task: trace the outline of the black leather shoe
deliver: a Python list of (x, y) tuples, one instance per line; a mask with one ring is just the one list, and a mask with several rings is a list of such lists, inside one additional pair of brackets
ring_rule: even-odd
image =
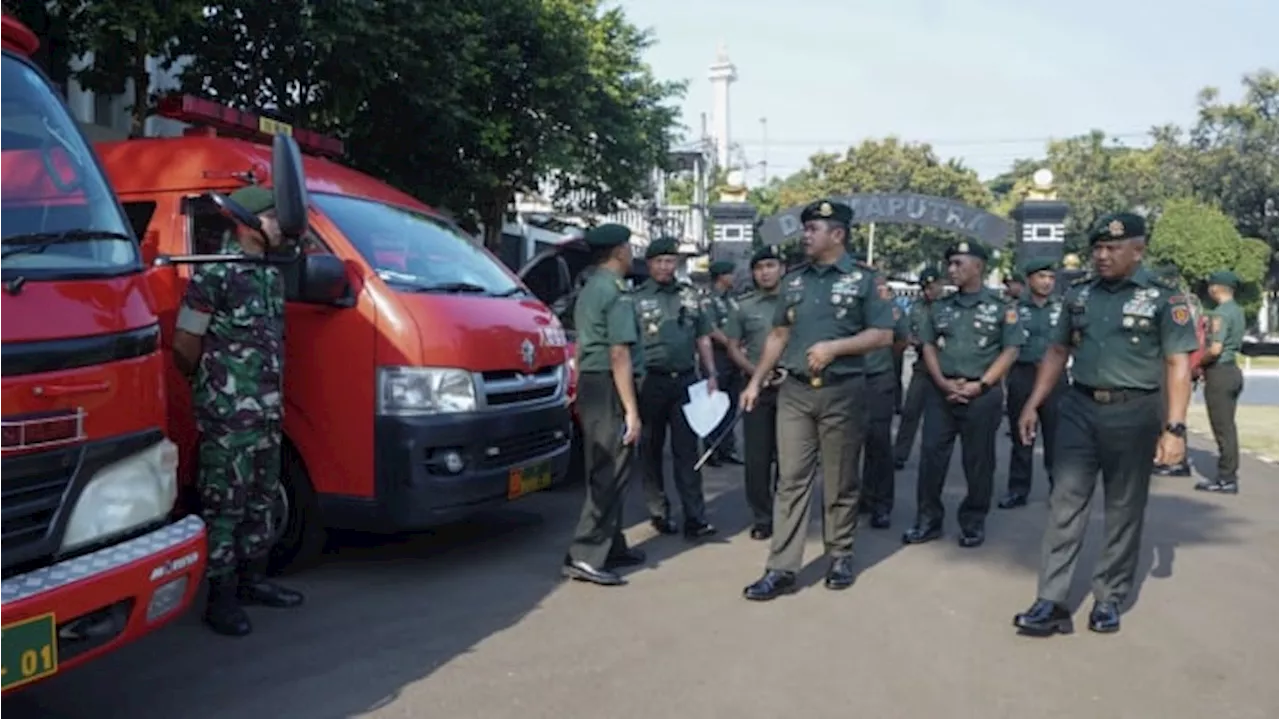
[(962, 528), (958, 540), (959, 546), (966, 548), (975, 548), (981, 546), (985, 541), (985, 532), (983, 527), (970, 527), (966, 528)]
[(668, 518), (655, 516), (650, 518), (650, 523), (654, 530), (661, 534), (669, 535), (678, 533), (679, 529), (676, 523), (672, 520)]
[(826, 575), (824, 584), (829, 590), (841, 590), (849, 588), (854, 582), (853, 556), (843, 556), (833, 559)]
[(626, 580), (617, 574), (607, 569), (593, 567), (585, 562), (574, 560), (566, 555), (562, 569), (562, 575), (573, 580), (591, 583), (601, 586), (621, 586), (627, 584)]
[(1238, 494), (1238, 482), (1234, 480), (1203, 480), (1195, 485), (1194, 489), (1198, 491), (1214, 493), (1229, 494)]
[(928, 524), (917, 524), (903, 533), (902, 540), (904, 544), (920, 544), (930, 542), (941, 538), (942, 534), (942, 530), (941, 523), (932, 523)]
[(237, 637), (249, 635), (252, 631), (251, 622), (237, 599), (237, 588), (234, 578), (227, 577), (216, 580), (210, 580), (207, 605), (202, 620), (210, 630), (220, 635)]
[(754, 601), (768, 601), (795, 591), (796, 587), (795, 573), (769, 570), (760, 579), (742, 590), (744, 598)]
[(857, 514), (862, 515), (870, 515), (874, 511), (871, 505), (859, 503), (857, 510)]
[(1153, 465), (1152, 476), (1173, 477), (1187, 477), (1191, 476), (1191, 469), (1189, 464), (1185, 461), (1177, 465)]
[(642, 565), (646, 560), (646, 554), (641, 550), (634, 548), (627, 548), (610, 555), (606, 561), (605, 565), (605, 569), (609, 570)]
[(684, 537), (688, 540), (694, 541), (704, 539), (712, 536), (716, 534), (718, 530), (712, 525), (705, 521), (698, 521), (686, 523), (684, 529)]
[(1113, 602), (1095, 602), (1089, 616), (1089, 630), (1098, 633), (1114, 633), (1120, 630), (1120, 614), (1117, 604)]
[(895, 460), (894, 465), (895, 470), (899, 471), (904, 469), (906, 465), (906, 460)]
[(1025, 635), (1045, 637), (1055, 634), (1071, 634), (1073, 630), (1073, 622), (1070, 612), (1064, 607), (1048, 600), (1039, 599), (1025, 612), (1015, 615), (1013, 623), (1020, 633)]
[(881, 510), (877, 510), (872, 513), (870, 521), (870, 526), (875, 529), (888, 529), (891, 525), (891, 514), (887, 511)]
[(254, 604), (274, 608), (292, 608), (300, 606), (304, 603), (304, 595), (300, 592), (287, 588), (268, 580), (265, 575), (265, 561), (260, 560), (247, 564), (242, 570), (236, 591), (239, 601), (246, 604)]
[(734, 452), (725, 452), (718, 457), (718, 461), (723, 464), (743, 465), (743, 460)]
[(1027, 498), (1024, 494), (1016, 492), (1010, 492), (996, 504), (1001, 509), (1010, 509), (1025, 506), (1027, 503)]
[(752, 527), (750, 534), (751, 539), (760, 541), (770, 539), (773, 532), (772, 525), (760, 524)]
[(709, 457), (705, 463), (706, 466), (715, 467), (721, 467), (722, 463), (718, 457), (713, 456)]

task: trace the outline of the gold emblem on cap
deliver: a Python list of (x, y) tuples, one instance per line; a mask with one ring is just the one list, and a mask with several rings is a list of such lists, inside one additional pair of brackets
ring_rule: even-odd
[(818, 376), (815, 376), (810, 379), (810, 383), (811, 387), (816, 388), (820, 388), (823, 386), (823, 382), (822, 378)]
[(957, 245), (956, 249), (957, 253), (964, 254), (968, 253), (971, 250), (967, 242), (962, 242)]
[(823, 217), (829, 217), (833, 215), (834, 209), (830, 203), (823, 201), (818, 209), (818, 214)]
[(1110, 222), (1108, 226), (1108, 232), (1113, 237), (1123, 237), (1125, 230), (1124, 223), (1118, 219), (1115, 219)]

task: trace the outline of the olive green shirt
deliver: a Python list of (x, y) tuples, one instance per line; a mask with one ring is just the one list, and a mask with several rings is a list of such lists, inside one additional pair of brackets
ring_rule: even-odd
[[(868, 375), (894, 370), (894, 350), (892, 346), (872, 351), (865, 356), (865, 368)], [(894, 343), (905, 341), (909, 335), (909, 324), (908, 313), (903, 311), (895, 304), (891, 303), (893, 316), (895, 320), (894, 331)]]
[(759, 364), (767, 338), (773, 328), (773, 321), (780, 299), (780, 295), (776, 290), (769, 293), (758, 291), (747, 294), (738, 300), (738, 310), (732, 314), (724, 329), (726, 336), (733, 340), (741, 340), (748, 360), (753, 364)]
[[(727, 334), (726, 330), (732, 319), (739, 312), (739, 301), (732, 296), (730, 289), (720, 292), (713, 291), (702, 304), (703, 311), (711, 325), (712, 329), (718, 329)], [(719, 372), (729, 371), (736, 367), (728, 356), (727, 349), (718, 343), (714, 343), (713, 347), (716, 366)]]
[[(848, 338), (866, 329), (894, 329), (893, 303), (880, 298), (876, 288), (876, 273), (857, 266), (847, 253), (831, 265), (805, 264), (783, 277), (780, 300), (773, 319), (774, 326), (790, 327), (790, 336), (779, 363), (790, 373), (799, 377), (809, 377), (807, 350), (818, 342)], [(823, 379), (831, 381), (864, 374), (864, 359), (860, 354), (836, 357), (822, 372)]]
[(916, 350), (916, 358), (913, 364), (913, 373), (928, 373), (920, 349), (919, 331), (920, 325), (934, 302), (927, 299), (922, 293), (911, 305), (907, 313), (908, 323), (908, 341)]
[(936, 346), (941, 373), (946, 377), (980, 380), (1005, 348), (1021, 347), (1025, 340), (1017, 310), (995, 292), (985, 287), (973, 293), (958, 292), (934, 302), (921, 321), (919, 337), (923, 344), (931, 344)]
[(1073, 354), (1072, 375), (1074, 381), (1086, 386), (1099, 389), (1132, 389), (1155, 390), (1162, 385), (1165, 371), (1163, 359), (1169, 355), (1192, 352), (1198, 348), (1191, 308), (1185, 295), (1141, 266), (1133, 275), (1115, 283), (1095, 277), (1071, 286), (1064, 300), (1067, 317), (1055, 327), (1053, 343), (1068, 346)]
[(1246, 326), (1246, 321), (1242, 308), (1232, 299), (1217, 306), (1210, 317), (1210, 343), (1218, 342), (1222, 343), (1222, 352), (1217, 357), (1213, 364), (1229, 364), (1234, 363), (1243, 343)]
[(1053, 330), (1060, 320), (1063, 309), (1062, 298), (1055, 296), (1049, 296), (1043, 305), (1037, 305), (1032, 298), (1032, 293), (1028, 291), (1022, 300), (1016, 304), (1024, 334), (1024, 343), (1020, 349), (1016, 362), (1033, 364), (1041, 362), (1053, 337)]
[(603, 267), (599, 267), (593, 270), (577, 297), (574, 309), (574, 321), (577, 334), (577, 365), (580, 372), (607, 372), (611, 371), (610, 348), (616, 345), (629, 345), (633, 371), (636, 376), (643, 374), (644, 356), (636, 314), (633, 307), (633, 299), (624, 280), (617, 274)]
[(675, 282), (664, 284), (649, 279), (633, 292), (635, 307), (644, 346), (646, 370), (665, 372), (686, 372), (694, 369), (697, 339), (709, 335), (713, 329), (694, 288)]

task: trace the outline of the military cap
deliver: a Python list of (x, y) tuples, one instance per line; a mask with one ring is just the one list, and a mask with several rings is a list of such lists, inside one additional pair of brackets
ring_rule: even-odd
[(718, 260), (710, 264), (709, 269), (709, 274), (713, 279), (720, 276), (733, 274), (735, 270), (735, 264), (727, 260)]
[(234, 191), (229, 198), (253, 215), (257, 215), (272, 209), (275, 205), (275, 198), (273, 192), (259, 185), (250, 185)]
[(1223, 270), (1211, 274), (1208, 278), (1208, 284), (1213, 285), (1221, 285), (1235, 289), (1239, 287), (1240, 282), (1238, 277), (1234, 272), (1227, 270)]
[(1112, 241), (1142, 237), (1146, 237), (1146, 224), (1142, 217), (1132, 213), (1122, 212), (1107, 215), (1102, 218), (1089, 233), (1089, 242), (1091, 246), (1100, 241)]
[(1039, 272), (1056, 269), (1056, 264), (1053, 259), (1046, 257), (1038, 257), (1028, 259), (1022, 264), (1021, 271), (1023, 275), (1028, 276)]
[(921, 271), (919, 278), (920, 285), (924, 286), (941, 279), (939, 271), (935, 268), (929, 267)]
[(851, 207), (845, 204), (828, 200), (821, 200), (812, 203), (804, 208), (801, 213), (800, 219), (802, 223), (814, 220), (826, 220), (847, 226), (851, 224), (853, 217), (853, 211)]
[(675, 255), (679, 254), (677, 241), (673, 238), (669, 237), (660, 237), (651, 241), (646, 250), (645, 255), (646, 260), (665, 255)]
[(629, 241), (631, 234), (630, 230), (624, 225), (613, 223), (598, 226), (587, 231), (584, 235), (585, 242), (590, 246), (596, 248), (605, 248), (616, 247)]
[(967, 255), (983, 261), (989, 260), (989, 253), (986, 247), (980, 243), (973, 241), (963, 240), (950, 246), (946, 249), (945, 256), (948, 260), (957, 255)]
[(779, 247), (775, 245), (765, 245), (754, 252), (750, 260), (750, 266), (754, 268), (756, 264), (762, 261), (771, 259), (780, 261), (784, 260), (783, 255)]

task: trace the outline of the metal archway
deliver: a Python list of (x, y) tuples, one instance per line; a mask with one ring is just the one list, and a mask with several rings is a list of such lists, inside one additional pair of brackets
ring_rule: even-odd
[[(848, 204), (854, 211), (854, 224), (859, 225), (879, 223), (915, 224), (958, 233), (994, 247), (1001, 247), (1007, 244), (1012, 236), (1014, 227), (1012, 222), (989, 212), (952, 199), (909, 193), (859, 193), (825, 198)], [(782, 211), (763, 220), (757, 231), (764, 244), (776, 245), (800, 235), (803, 229), (799, 217), (804, 206), (795, 206)]]

